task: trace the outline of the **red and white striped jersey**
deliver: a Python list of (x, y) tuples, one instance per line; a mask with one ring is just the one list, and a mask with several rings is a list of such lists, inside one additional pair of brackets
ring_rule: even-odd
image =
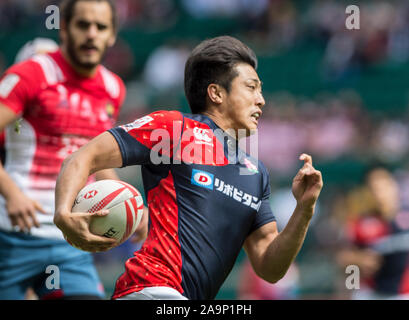
[[(125, 97), (125, 87), (121, 79), (101, 65), (93, 77), (84, 77), (76, 73), (59, 50), (53, 53), (37, 55), (31, 59), (15, 65), (9, 68), (0, 80), (0, 103), (4, 105), (22, 117), (20, 131), (16, 132), (14, 123), (6, 128), (6, 158), (5, 169), (12, 178), (27, 196), (40, 202), (49, 215), (37, 213), (37, 217), (41, 224), (41, 228), (32, 228), (31, 233), (36, 236), (56, 238), (62, 238), (61, 232), (53, 225), (55, 183), (63, 160), (69, 155), (97, 135), (112, 127), (116, 120), (122, 103)], [(7, 230), (13, 230), (5, 209), (4, 200), (0, 195), (0, 229)]]

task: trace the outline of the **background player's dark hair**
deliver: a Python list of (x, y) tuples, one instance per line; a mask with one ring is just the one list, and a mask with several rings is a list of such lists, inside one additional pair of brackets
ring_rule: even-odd
[(72, 19), (73, 18), (74, 10), (76, 3), (82, 1), (90, 1), (103, 2), (107, 2), (109, 5), (111, 9), (112, 15), (112, 23), (114, 31), (118, 30), (117, 29), (117, 22), (116, 7), (114, 1), (110, 0), (63, 0), (61, 4), (61, 17), (64, 22), (68, 25)]
[(205, 111), (206, 107), (207, 89), (209, 85), (213, 83), (221, 85), (228, 93), (231, 88), (231, 82), (238, 74), (234, 67), (239, 63), (246, 63), (250, 65), (255, 69), (257, 68), (257, 58), (254, 52), (247, 46), (237, 39), (229, 36), (221, 36), (215, 38), (209, 39), (202, 42), (197, 46), (193, 50), (185, 65), (185, 72), (184, 87), (186, 96), (191, 109), (192, 113), (199, 113)]

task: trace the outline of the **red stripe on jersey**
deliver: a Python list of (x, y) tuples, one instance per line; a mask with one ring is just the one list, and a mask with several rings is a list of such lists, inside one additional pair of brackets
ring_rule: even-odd
[(104, 209), (106, 205), (107, 205), (123, 191), (123, 190), (127, 188), (125, 187), (122, 188), (117, 190), (113, 192), (97, 203), (88, 210), (88, 212), (93, 213), (100, 210)]
[(150, 227), (148, 236), (140, 250), (134, 253), (134, 257), (130, 258), (125, 264), (125, 273), (120, 276), (116, 283), (116, 288), (112, 298), (115, 299), (128, 294), (139, 291), (146, 287), (165, 286), (173, 288), (183, 294), (183, 289), (181, 285), (182, 279), (181, 271), (182, 265), (181, 249), (178, 232), (178, 210), (173, 175), (169, 172), (168, 176), (160, 181), (159, 185), (148, 192), (147, 196), (150, 221)]

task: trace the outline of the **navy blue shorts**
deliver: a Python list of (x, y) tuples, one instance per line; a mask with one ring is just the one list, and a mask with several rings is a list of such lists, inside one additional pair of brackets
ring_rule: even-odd
[(86, 295), (105, 298), (104, 290), (93, 262), (92, 254), (74, 248), (64, 240), (44, 239), (17, 232), (8, 232), (0, 231), (0, 300), (11, 299), (24, 299), (27, 288), (31, 287), (40, 299), (47, 299)]

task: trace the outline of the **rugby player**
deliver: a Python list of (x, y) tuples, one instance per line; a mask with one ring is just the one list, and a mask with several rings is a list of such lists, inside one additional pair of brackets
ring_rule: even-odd
[[(270, 187), (268, 173), (262, 163), (236, 146), (239, 132), (244, 130), (247, 135), (256, 129), (265, 103), (262, 93), (261, 82), (256, 71), (257, 59), (253, 51), (240, 41), (227, 35), (204, 41), (193, 50), (185, 66), (185, 91), (192, 113), (188, 114), (177, 111), (162, 111), (154, 112), (127, 125), (117, 127), (101, 134), (65, 160), (57, 181), (55, 223), (73, 244), (87, 251), (106, 251), (117, 245), (115, 240), (95, 235), (89, 232), (90, 213), (72, 213), (70, 210), (77, 194), (92, 173), (102, 169), (122, 167), (137, 164), (142, 165), (142, 176), (149, 209), (149, 234), (142, 247), (125, 263), (125, 271), (117, 281), (113, 299), (213, 299), (231, 270), (243, 246), (257, 275), (273, 284), (282, 278), (295, 258), (302, 245), (323, 184), (321, 174), (312, 166), (312, 158), (306, 154), (299, 155), (304, 164), (293, 180), (292, 188), (297, 205), (285, 229), (279, 233), (269, 203)], [(101, 217), (108, 211), (100, 211)]]
[[(108, 47), (114, 44), (116, 36), (115, 8), (113, 2), (106, 0), (65, 0), (62, 5), (62, 17), (60, 33), (61, 43), (57, 51), (35, 55), (30, 59), (11, 66), (0, 79), (0, 131), (6, 128), (6, 157), (5, 166), (0, 165), (0, 299), (23, 299), (27, 288), (32, 287), (39, 299), (97, 299), (105, 297), (104, 292), (90, 254), (74, 248), (65, 241), (61, 232), (53, 223), (54, 203), (54, 190), (57, 176), (63, 161), (67, 156), (94, 137), (113, 126), (125, 96), (125, 88), (121, 79), (100, 64)], [(52, 265), (59, 267), (59, 280), (56, 286), (47, 286), (47, 267)], [(118, 179), (113, 169), (96, 173), (96, 179)], [(15, 130), (14, 124), (17, 118), (22, 118), (19, 129)]]

